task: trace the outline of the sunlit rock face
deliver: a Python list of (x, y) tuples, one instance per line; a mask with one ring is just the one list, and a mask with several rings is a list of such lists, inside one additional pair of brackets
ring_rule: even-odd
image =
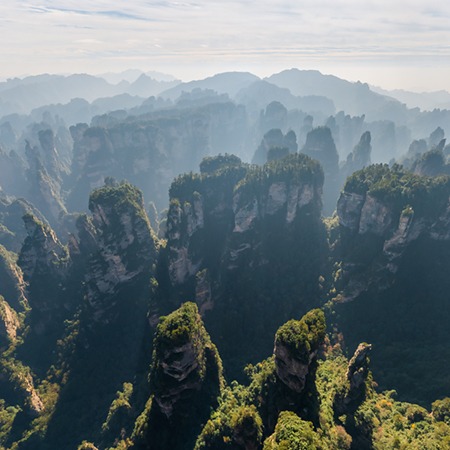
[[(200, 164), (200, 174), (189, 173), (179, 177), (173, 182), (170, 192), (171, 201), (168, 213), (165, 253), (169, 296), (175, 306), (185, 299), (195, 299), (206, 322), (214, 323), (210, 333), (219, 346), (223, 358), (242, 358), (238, 354), (251, 351), (249, 342), (265, 341), (266, 348), (269, 353), (274, 342), (269, 338), (288, 317), (302, 314), (317, 304), (318, 295), (310, 294), (318, 289), (319, 272), (324, 267), (327, 244), (321, 217), (323, 173), (319, 164), (303, 154), (291, 154), (282, 159), (272, 161), (261, 167), (244, 164), (235, 156), (229, 155), (207, 158)], [(233, 338), (245, 343), (233, 352), (230, 344), (232, 329), (230, 309), (237, 315), (234, 321), (246, 321)], [(250, 311), (250, 303), (256, 308), (261, 302), (268, 306), (261, 311), (261, 317), (243, 312)], [(281, 299), (275, 299), (280, 289), (287, 294)], [(223, 353), (219, 345), (222, 341), (229, 351)]]
[(311, 364), (317, 356), (319, 348), (322, 343), (325, 336), (325, 320), (323, 312), (317, 309), (309, 312), (299, 320), (291, 320), (280, 327), (276, 334), (274, 347), (275, 365), (277, 375), (284, 384), (295, 393), (300, 393), (304, 390), (307, 377), (311, 370)]
[(161, 318), (156, 330), (153, 345), (153, 355), (150, 373), (150, 380), (153, 395), (151, 407), (146, 416), (146, 427), (141, 436), (141, 448), (152, 449), (167, 448), (182, 449), (186, 448), (186, 442), (193, 442), (189, 448), (193, 448), (195, 440), (203, 425), (209, 416), (211, 409), (216, 406), (223, 386), (222, 365), (218, 352), (207, 333), (195, 303), (187, 302), (170, 314)]
[(356, 173), (348, 179), (337, 205), (337, 212), (340, 226), (342, 242), (344, 279), (348, 280), (343, 293), (342, 300), (347, 301), (354, 299), (371, 287), (385, 290), (391, 283), (393, 274), (397, 272), (402, 262), (403, 255), (414, 242), (425, 239), (446, 242), (450, 241), (449, 227), (450, 223), (450, 183), (443, 179), (423, 177), (406, 172), (401, 169), (390, 169), (386, 166), (375, 165)]
[(162, 319), (157, 328), (154, 346), (155, 350), (152, 371), (153, 382), (156, 388), (155, 399), (162, 414), (168, 418), (174, 414), (183, 413), (188, 405), (186, 402), (192, 401), (196, 395), (200, 395), (201, 391), (212, 388), (207, 386), (213, 383), (213, 387), (218, 393), (221, 386), (221, 369), (220, 360), (216, 348), (211, 342), (202, 322), (196, 305), (192, 303), (185, 303), (181, 308), (170, 315)]
[(16, 313), (0, 295), (0, 349), (4, 349), (8, 344), (16, 339), (18, 330), (20, 326), (20, 322)]
[(78, 240), (72, 240), (71, 251), (74, 255), (86, 259), (89, 269), (85, 273), (86, 298), (93, 311), (93, 320), (109, 321), (107, 311), (114, 307), (116, 303), (115, 296), (124, 286), (135, 283), (140, 284), (145, 277), (147, 283), (150, 278), (153, 265), (156, 259), (156, 241), (144, 209), (142, 195), (139, 190), (128, 184), (123, 184), (115, 186), (106, 186), (93, 192), (90, 198), (89, 207), (92, 212), (92, 218), (81, 216), (77, 223), (78, 233)]
[(277, 375), (283, 382), (286, 385), (293, 391), (298, 393), (302, 392), (305, 386), (306, 378), (309, 372), (309, 364), (318, 352), (314, 352), (309, 355), (309, 361), (306, 363), (297, 359), (293, 353), (285, 346), (279, 342), (275, 342), (274, 351)]

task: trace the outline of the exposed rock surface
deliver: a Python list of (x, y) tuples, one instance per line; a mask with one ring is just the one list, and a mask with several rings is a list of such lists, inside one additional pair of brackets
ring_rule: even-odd
[(22, 271), (17, 264), (15, 255), (7, 251), (5, 248), (0, 245), (0, 293), (16, 311), (22, 311), (27, 308), (26, 288)]
[(185, 303), (180, 308), (162, 319), (157, 327), (154, 342), (154, 350), (150, 378), (154, 394), (152, 405), (146, 418), (147, 422), (146, 429), (139, 437), (140, 445), (136, 448), (157, 449), (163, 445), (167, 448), (179, 449), (192, 448), (202, 425), (209, 415), (211, 407), (217, 406), (217, 398), (221, 391), (223, 383), (221, 361), (216, 348), (212, 343), (205, 329), (195, 303)]
[(84, 279), (86, 287), (86, 298), (93, 311), (93, 320), (109, 321), (107, 311), (115, 307), (117, 300), (113, 300), (122, 288), (132, 282), (138, 284), (144, 281), (148, 284), (156, 255), (156, 240), (145, 212), (142, 195), (139, 190), (128, 184), (124, 183), (116, 186), (106, 186), (93, 192), (90, 198), (89, 207), (92, 212), (92, 218), (83, 215), (77, 220), (78, 239), (71, 238), (71, 253), (76, 260), (81, 258), (81, 269), (87, 263), (88, 270), (84, 269)]
[(306, 378), (311, 370), (311, 363), (316, 358), (319, 348), (325, 337), (325, 320), (323, 312), (317, 309), (309, 312), (299, 321), (291, 320), (284, 324), (277, 332), (275, 338), (274, 352), (276, 372), (281, 381), (294, 392), (301, 393), (305, 387), (306, 382)]
[(20, 254), (18, 263), (23, 272), (25, 280), (30, 282), (35, 276), (38, 277), (45, 273), (51, 273), (63, 276), (65, 272), (65, 265), (68, 255), (67, 250), (59, 241), (54, 231), (31, 214), (27, 214), (23, 218), (25, 226), (28, 236), (25, 241)]
[[(152, 372), (153, 382), (157, 389), (155, 400), (163, 414), (169, 418), (176, 411), (178, 402), (187, 402), (205, 388), (203, 384), (214, 382), (218, 393), (221, 386), (221, 370), (220, 361), (215, 347), (211, 342), (207, 333), (201, 321), (196, 305), (192, 303), (185, 303), (181, 308), (162, 320), (157, 329), (154, 345), (155, 351)], [(213, 374), (217, 377), (214, 381), (207, 378)]]
[[(379, 165), (367, 169), (369, 183), (363, 191), (354, 188), (352, 183), (365, 172), (357, 172), (349, 180), (339, 199), (337, 207), (344, 254), (343, 265), (345, 278), (349, 281), (344, 290), (342, 299), (346, 301), (352, 300), (372, 286), (377, 289), (383, 289), (390, 285), (392, 274), (396, 273), (401, 263), (403, 254), (412, 243), (420, 239), (429, 239), (437, 241), (450, 241), (450, 183), (443, 179), (428, 178), (410, 174), (398, 169), (392, 169)], [(388, 188), (392, 190), (393, 194), (389, 194)]]
[(18, 328), (20, 327), (20, 323), (16, 313), (0, 295), (0, 348), (16, 339), (17, 335)]
[[(292, 154), (283, 159), (275, 160), (260, 167), (244, 165), (229, 155), (206, 159), (201, 165), (202, 174), (186, 174), (175, 180), (171, 188), (171, 201), (168, 215), (165, 253), (171, 301), (176, 306), (186, 298), (195, 299), (207, 324), (213, 323), (210, 333), (220, 348), (222, 356), (237, 359), (235, 347), (239, 347), (237, 352), (252, 352), (250, 343), (265, 339), (267, 352), (273, 344), (269, 338), (289, 315), (300, 315), (318, 303), (311, 304), (318, 296), (303, 293), (315, 291), (325, 252), (326, 240), (321, 219), (321, 198), (323, 173), (319, 164), (303, 154)], [(261, 302), (268, 306), (260, 316), (249, 313)], [(243, 322), (233, 337), (227, 335), (236, 328), (231, 322)], [(280, 289), (287, 294), (277, 299)], [(311, 254), (318, 256), (311, 265)], [(279, 286), (287, 278), (292, 281)], [(311, 276), (305, 276), (305, 271), (311, 272)], [(228, 352), (220, 346), (229, 346)]]
[(274, 353), (275, 357), (277, 375), (291, 390), (298, 393), (302, 392), (305, 386), (306, 378), (309, 372), (309, 366), (311, 362), (317, 354), (317, 352), (313, 352), (309, 355), (309, 359), (307, 362), (301, 361), (284, 345), (281, 342), (275, 341)]
[(347, 382), (342, 393), (336, 396), (334, 404), (335, 411), (338, 415), (350, 413), (353, 413), (365, 399), (366, 393), (366, 384), (369, 373), (369, 354), (372, 348), (372, 345), (365, 343), (360, 343), (349, 362), (346, 376)]

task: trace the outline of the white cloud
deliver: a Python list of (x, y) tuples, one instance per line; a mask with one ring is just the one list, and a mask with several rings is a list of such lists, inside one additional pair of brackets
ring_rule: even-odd
[[(216, 0), (172, 1), (135, 0), (131, 2), (115, 0), (98, 0), (94, 2), (83, 0), (43, 0), (39, 3), (28, 0), (5, 0), (0, 6), (0, 32), (6, 39), (1, 51), (2, 59), (10, 63), (0, 68), (0, 76), (27, 73), (49, 72), (122, 70), (124, 64), (145, 69), (177, 71), (177, 75), (199, 76), (219, 70), (245, 69), (268, 73), (287, 67), (347, 68), (364, 73), (380, 73), (380, 69), (393, 70), (397, 67), (408, 67), (420, 73), (420, 68), (434, 65), (440, 70), (450, 72), (450, 4), (441, 0), (367, 0), (363, 2), (354, 0), (300, 0), (296, 2), (283, 0), (230, 0), (226, 2)], [(450, 80), (446, 86), (436, 86), (450, 89)]]

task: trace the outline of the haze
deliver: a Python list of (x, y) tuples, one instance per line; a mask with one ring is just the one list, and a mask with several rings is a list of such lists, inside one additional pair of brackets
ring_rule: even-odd
[(289, 67), (313, 68), (354, 81), (359, 80), (390, 89), (431, 90), (450, 89), (450, 4), (441, 0), (421, 1), (336, 1), (326, 0), (290, 2), (286, 1), (191, 1), (183, 2), (138, 0), (131, 2), (113, 0), (95, 2), (63, 0), (58, 1), (44, 0), (39, 3), (26, 0), (8, 0), (0, 5), (0, 30), (4, 40), (1, 52), (0, 78), (42, 73), (99, 73), (133, 68), (168, 72), (184, 80), (200, 78), (222, 71), (250, 71), (262, 77)]

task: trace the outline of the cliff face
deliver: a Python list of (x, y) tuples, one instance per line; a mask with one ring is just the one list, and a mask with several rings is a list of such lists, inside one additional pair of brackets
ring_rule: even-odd
[[(57, 226), (61, 215), (67, 212), (61, 197), (62, 183), (60, 167), (58, 166), (57, 155), (52, 142), (45, 142), (49, 138), (41, 137), (44, 141), (44, 148), (48, 153), (42, 156), (37, 146), (32, 147), (27, 141), (25, 151), (28, 164), (27, 175), (27, 179), (30, 191), (28, 196), (54, 227)], [(46, 160), (46, 155), (49, 160)]]
[[(386, 287), (398, 269), (405, 251), (416, 241), (425, 239), (435, 241), (450, 242), (450, 183), (445, 179), (435, 179), (422, 177), (395, 170), (390, 171), (386, 166), (377, 165), (359, 172), (349, 179), (338, 201), (337, 210), (342, 237), (343, 254), (343, 269), (350, 280), (349, 285), (344, 290), (343, 301), (354, 300), (364, 290), (381, 281), (380, 288)], [(368, 184), (361, 188), (356, 182), (357, 177), (365, 177)], [(356, 273), (362, 269), (362, 276)], [(366, 251), (364, 256), (360, 246)]]
[(140, 448), (151, 449), (163, 448), (184, 449), (192, 448), (201, 425), (209, 415), (210, 408), (216, 406), (223, 384), (221, 360), (204, 327), (196, 305), (192, 303), (185, 303), (177, 310), (166, 317), (162, 317), (155, 332), (153, 357), (150, 377), (153, 394), (152, 405), (146, 418), (147, 423), (139, 438)]
[(2, 297), (0, 297), (0, 349), (2, 350), (9, 345), (8, 344), (16, 339), (18, 330), (20, 326), (20, 323), (16, 313)]
[[(270, 351), (271, 342), (264, 330), (274, 330), (287, 318), (303, 312), (318, 301), (319, 293), (318, 277), (323, 273), (326, 251), (326, 241), (320, 216), (323, 175), (319, 165), (304, 155), (293, 154), (284, 159), (271, 162), (260, 168), (245, 165), (225, 156), (222, 162), (209, 160), (201, 164), (201, 175), (186, 175), (178, 178), (171, 187), (171, 201), (167, 223), (166, 267), (172, 300), (175, 304), (183, 298), (195, 298), (225, 361), (232, 360), (234, 365), (246, 355), (257, 359), (257, 351)], [(255, 307), (260, 312), (255, 315), (249, 312)], [(242, 324), (236, 333), (236, 322)], [(265, 304), (264, 308), (258, 309), (258, 303)]]
[(106, 177), (111, 176), (127, 180), (142, 190), (144, 197), (155, 202), (159, 210), (167, 206), (167, 192), (170, 186), (170, 181), (181, 173), (194, 169), (200, 162), (202, 158), (212, 152), (216, 153), (241, 146), (244, 139), (242, 135), (246, 123), (245, 110), (229, 103), (189, 109), (167, 110), (121, 121), (105, 118), (104, 124), (99, 117), (99, 126), (89, 127), (83, 123), (70, 128), (74, 143), (74, 154), (72, 166), (70, 193), (68, 200), (69, 209), (79, 211), (85, 209), (85, 201), (91, 190), (100, 187)]
[(79, 239), (71, 241), (71, 253), (75, 259), (79, 261), (81, 266), (88, 265), (84, 269), (84, 278), (86, 289), (86, 299), (93, 313), (92, 318), (96, 321), (110, 321), (112, 317), (108, 317), (108, 311), (115, 308), (117, 301), (116, 296), (128, 286), (147, 283), (147, 288), (152, 271), (152, 267), (156, 260), (156, 242), (144, 209), (142, 193), (128, 183), (115, 186), (106, 186), (93, 192), (90, 198), (89, 207), (92, 212), (92, 219), (82, 215), (78, 220), (77, 225)]
[[(435, 390), (436, 383), (430, 371), (430, 364), (434, 366), (434, 373), (443, 370), (443, 363), (431, 357), (430, 348), (440, 347), (440, 355), (448, 355), (448, 350), (439, 343), (449, 340), (448, 325), (450, 318), (450, 308), (447, 299), (450, 286), (445, 268), (450, 260), (450, 182), (448, 177), (422, 177), (408, 172), (397, 166), (391, 167), (375, 165), (351, 175), (338, 202), (340, 241), (338, 249), (339, 269), (336, 273), (336, 285), (339, 294), (335, 298), (340, 325), (348, 344), (353, 346), (364, 340), (369, 340), (373, 345), (374, 363), (373, 368), (374, 374), (383, 387), (394, 385), (400, 394), (414, 391), (414, 399), (432, 399), (436, 394)], [(408, 362), (402, 356), (405, 351), (409, 352)], [(444, 379), (438, 384), (448, 386)]]
[(329, 127), (317, 127), (310, 131), (307, 136), (305, 144), (301, 151), (305, 154), (314, 159), (319, 161), (323, 168), (325, 177), (323, 202), (325, 214), (330, 215), (334, 210), (339, 189), (339, 156)]
[(44, 224), (31, 214), (27, 214), (23, 218), (28, 236), (25, 240), (19, 255), (18, 264), (22, 270), (24, 279), (28, 286), (27, 291), (27, 296), (35, 318), (35, 331), (40, 332), (50, 323), (56, 324), (60, 321), (55, 319), (54, 313), (70, 309), (70, 299), (62, 295), (63, 285), (67, 277), (69, 265), (69, 256), (67, 250), (60, 242), (55, 233), (49, 226)]
[(300, 393), (304, 390), (307, 377), (311, 370), (312, 363), (317, 356), (319, 348), (325, 337), (325, 319), (322, 311), (318, 310), (312, 310), (305, 315), (300, 321), (290, 320), (277, 331), (275, 338), (274, 351), (276, 372), (279, 379), (291, 390), (296, 393)]

